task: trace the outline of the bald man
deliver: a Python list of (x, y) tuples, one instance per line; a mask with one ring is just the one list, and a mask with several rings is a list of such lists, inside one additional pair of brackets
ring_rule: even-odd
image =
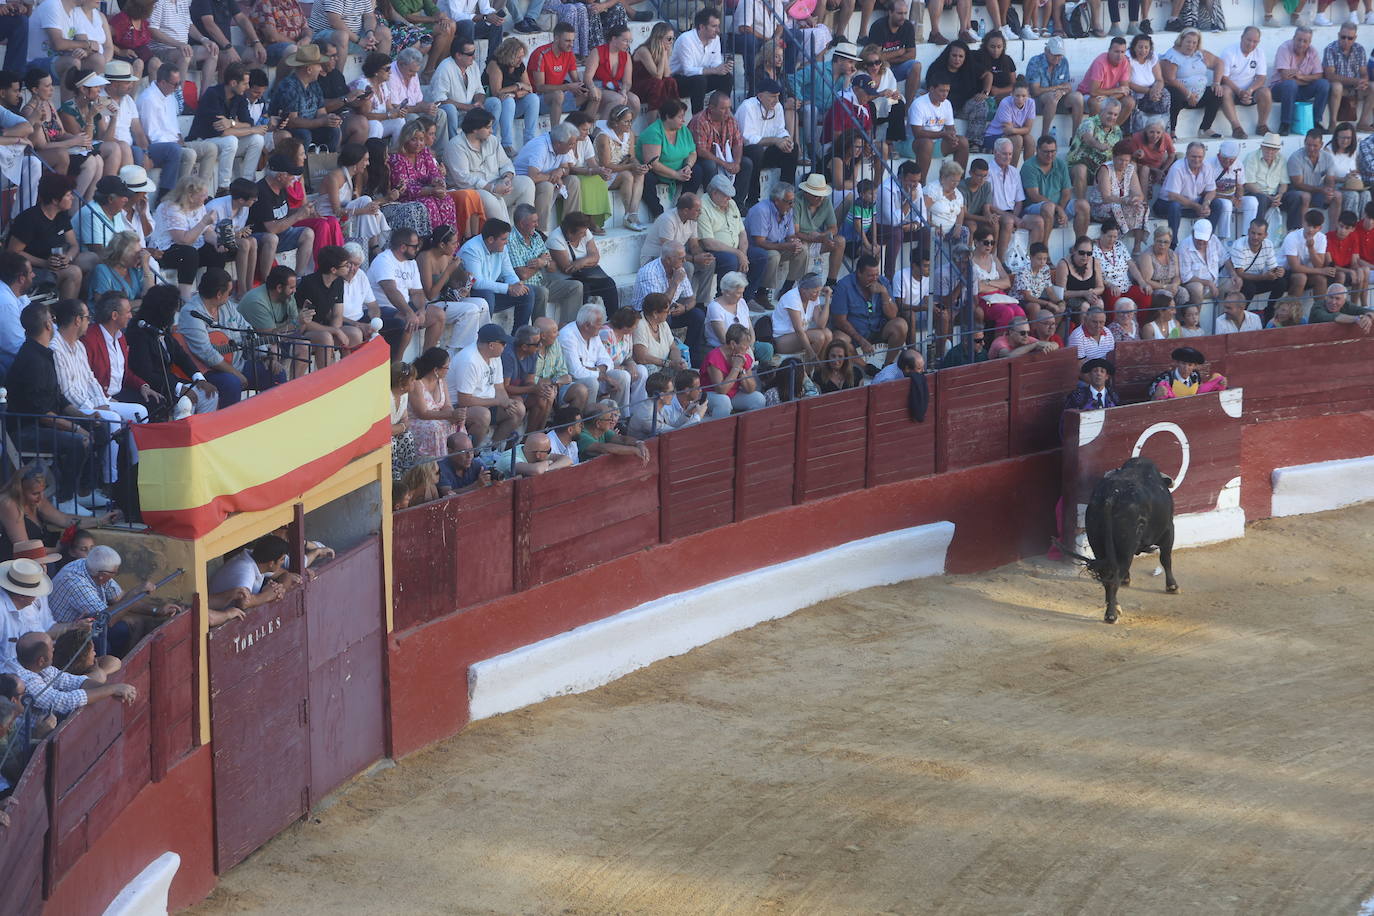
[(16, 646), (16, 654), (22, 670), (18, 673), (33, 701), (34, 709), (41, 715), (52, 714), (65, 716), (90, 703), (114, 696), (129, 705), (137, 699), (137, 689), (131, 684), (104, 684), (105, 672), (98, 667), (89, 676), (83, 677), (62, 672), (53, 666), (53, 640), (47, 633), (39, 631), (21, 635)]

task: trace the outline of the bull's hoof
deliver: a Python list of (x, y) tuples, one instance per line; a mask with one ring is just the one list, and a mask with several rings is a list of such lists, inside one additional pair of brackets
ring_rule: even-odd
[(1108, 624), (1113, 624), (1119, 619), (1119, 612), (1115, 609), (1109, 609), (1104, 616), (1104, 622)]
[(1131, 583), (1130, 577), (1129, 576), (1122, 579), (1120, 583), (1121, 587), (1130, 587)]
[(1180, 589), (1177, 583), (1173, 583), (1166, 586), (1166, 592), (1171, 594), (1175, 594), (1179, 593)]

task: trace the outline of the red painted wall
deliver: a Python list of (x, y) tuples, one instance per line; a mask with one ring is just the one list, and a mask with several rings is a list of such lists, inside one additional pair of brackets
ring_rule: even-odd
[(71, 868), (54, 889), (44, 911), (53, 915), (101, 913), (117, 892), (157, 857), (168, 850), (178, 853), (182, 859), (169, 900), (173, 911), (192, 905), (209, 894), (215, 885), (213, 827), (210, 801), (212, 790), (210, 747), (204, 745), (171, 769), (161, 782), (147, 785), (109, 824), (104, 831), (90, 840), (89, 850)]

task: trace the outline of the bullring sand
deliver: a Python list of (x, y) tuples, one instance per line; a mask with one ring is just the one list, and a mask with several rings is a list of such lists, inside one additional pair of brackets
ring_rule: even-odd
[(198, 913), (948, 913), (991, 914), (1357, 913), (1374, 892), (1374, 715), (1368, 667), (1374, 655), (1374, 504), (1311, 517), (1260, 522), (1241, 541), (1177, 554), (1181, 596), (1167, 596), (1149, 558), (1140, 561), (1118, 625), (1101, 624), (1101, 588), (1088, 578), (1045, 574), (1036, 563), (871, 589), (812, 607), (646, 669), (589, 694), (559, 699), (474, 725), (461, 735), (347, 787), (228, 875)]

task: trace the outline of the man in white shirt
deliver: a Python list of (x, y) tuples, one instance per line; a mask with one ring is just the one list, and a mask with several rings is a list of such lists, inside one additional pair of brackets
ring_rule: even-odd
[(703, 208), (700, 196), (690, 192), (682, 192), (674, 207), (667, 210), (657, 218), (645, 236), (640, 251), (641, 266), (661, 256), (664, 243), (677, 242), (687, 251), (688, 270), (691, 275), (696, 302), (708, 302), (714, 297), (715, 277), (715, 257), (701, 247), (697, 221)]
[(1088, 310), (1080, 326), (1074, 329), (1069, 337), (1066, 347), (1076, 349), (1079, 359), (1093, 359), (1105, 357), (1115, 349), (1116, 342), (1113, 335), (1106, 327), (1106, 315), (1104, 310), (1095, 307)]
[(799, 158), (798, 148), (786, 128), (783, 108), (780, 101), (782, 86), (773, 79), (759, 80), (757, 94), (741, 103), (735, 117), (743, 139), (743, 156), (752, 164), (745, 201), (745, 209), (757, 202), (760, 196), (760, 179), (763, 168), (778, 167), (781, 171), (779, 181), (794, 185)]
[(375, 301), (379, 304), (382, 320), (397, 319), (404, 323), (398, 341), (392, 341), (393, 354), (404, 353), (414, 330), (424, 328), (424, 350), (437, 346), (445, 324), (445, 316), (441, 309), (427, 304), (415, 258), (419, 249), (419, 236), (413, 229), (399, 228), (392, 232), (389, 248), (375, 257), (367, 270)]
[(1261, 33), (1258, 27), (1251, 25), (1244, 29), (1239, 43), (1228, 48), (1221, 56), (1221, 106), (1223, 114), (1232, 125), (1235, 139), (1245, 139), (1247, 135), (1240, 125), (1235, 105), (1257, 106), (1257, 124), (1261, 135), (1267, 130), (1272, 103), (1272, 93), (1266, 84), (1268, 75), (1266, 58), (1260, 46)]
[(176, 93), (183, 81), (183, 73), (175, 64), (163, 63), (158, 67), (155, 81), (139, 93), (137, 101), (138, 114), (149, 143), (147, 153), (153, 164), (161, 168), (159, 190), (166, 191), (173, 189), (181, 174), (197, 168), (213, 186), (216, 180), (219, 150), (213, 144), (202, 141), (184, 145), (178, 119), (179, 111)]
[(448, 377), (450, 399), (453, 406), (467, 408), (465, 428), (474, 443), (480, 448), (490, 430), (494, 447), (503, 448), (508, 438), (520, 425), (527, 413), (522, 399), (509, 397), (505, 388), (501, 354), (512, 339), (498, 323), (487, 323), (479, 329), (476, 342), (462, 350), (451, 360)]
[(1013, 152), (1013, 141), (1003, 136), (994, 143), (994, 160), (989, 170), (989, 179), (992, 189), (992, 207), (1000, 212), (997, 239), (997, 256), (999, 260), (1004, 259), (1014, 232), (1019, 229), (1027, 230), (1032, 244), (1037, 242), (1048, 243), (1049, 229), (1043, 217), (1037, 214), (1023, 215), (1026, 195), (1019, 168), (1012, 164)]
[(1284, 268), (1279, 265), (1272, 243), (1267, 239), (1268, 225), (1267, 220), (1256, 218), (1249, 222), (1246, 238), (1236, 240), (1231, 247), (1230, 256), (1232, 274), (1239, 283), (1242, 297), (1254, 305), (1253, 300), (1263, 293), (1268, 292), (1267, 310), (1272, 310), (1278, 299), (1285, 295), (1287, 285)]
[(47, 599), (52, 590), (52, 582), (44, 571), (44, 566), (34, 559), (23, 558), (0, 563), (0, 672), (16, 674), (21, 670), (16, 658), (16, 640), (28, 632), (45, 632), (55, 636), (70, 628), (71, 624), (58, 624), (53, 617)]
[(720, 35), (721, 23), (719, 9), (704, 7), (697, 12), (694, 18), (694, 28), (684, 32), (675, 40), (670, 58), (670, 69), (681, 93), (690, 99), (692, 112), (703, 111), (706, 92), (714, 90), (733, 92), (733, 54), (729, 60), (725, 60), (722, 53)]
[(1184, 215), (1196, 220), (1210, 220), (1219, 225), (1231, 221), (1231, 201), (1216, 200), (1216, 177), (1206, 165), (1206, 147), (1200, 142), (1195, 141), (1188, 144), (1184, 158), (1175, 161), (1167, 173), (1154, 204), (1154, 215), (1167, 220), (1176, 248), (1179, 242), (1178, 229)]
[(554, 197), (564, 197), (564, 213), (578, 212), (580, 208), (580, 182), (566, 180), (571, 174), (573, 162), (572, 155), (580, 136), (579, 127), (569, 123), (559, 123), (548, 132), (532, 139), (521, 148), (512, 162), (517, 176), (526, 176), (534, 183), (535, 191), (534, 205), (546, 232), (552, 232), (556, 227)]
[(1209, 220), (1201, 217), (1194, 222), (1191, 235), (1178, 245), (1180, 279), (1189, 292), (1189, 303), (1201, 303), (1221, 296), (1223, 282), (1223, 270), (1228, 261), (1228, 253), (1220, 240), (1213, 238), (1213, 228)]
[(1288, 288), (1290, 296), (1299, 296), (1309, 289), (1316, 297), (1325, 295), (1328, 285), (1338, 269), (1330, 264), (1327, 252), (1327, 236), (1323, 229), (1326, 215), (1319, 209), (1310, 209), (1305, 214), (1302, 227), (1289, 232), (1283, 241), (1281, 253), (1285, 260), (1289, 281)]
[(927, 93), (911, 104), (907, 114), (907, 122), (913, 136), (914, 157), (921, 183), (925, 184), (936, 143), (940, 143), (941, 155), (951, 155), (962, 166), (967, 168), (969, 149), (967, 139), (958, 133), (952, 105), (948, 100), (950, 88), (948, 78), (932, 76), (932, 82)]
[(481, 70), (475, 59), (476, 42), (461, 35), (454, 40), (451, 55), (439, 64), (424, 95), (425, 100), (435, 104), (446, 114), (448, 139), (450, 143), (454, 142), (460, 131), (463, 115), (470, 110), (483, 107), (486, 97), (482, 90)]
[[(476, 41), (479, 37), (488, 40), (490, 49), (494, 50), (500, 42), (505, 15), (498, 11), (486, 0), (440, 0), (438, 5), (440, 13), (450, 18), (456, 24), (455, 41)], [(536, 26), (531, 32), (542, 31)], [(517, 31), (521, 30), (518, 22), (515, 27)]]
[(606, 321), (605, 309), (593, 302), (582, 306), (575, 321), (564, 326), (557, 336), (570, 374), (575, 381), (583, 383), (596, 397), (609, 396), (624, 408), (631, 389), (631, 379), (627, 370), (615, 368), (610, 356), (600, 338), (600, 331)]
[(1260, 315), (1246, 310), (1246, 300), (1237, 292), (1228, 293), (1222, 304), (1223, 314), (1216, 317), (1214, 333), (1218, 335), (1263, 330)]
[(34, 279), (33, 267), (21, 252), (0, 252), (0, 380), (6, 376), (25, 338), (19, 315), (29, 303), (29, 298), (26, 294), (31, 287)]

